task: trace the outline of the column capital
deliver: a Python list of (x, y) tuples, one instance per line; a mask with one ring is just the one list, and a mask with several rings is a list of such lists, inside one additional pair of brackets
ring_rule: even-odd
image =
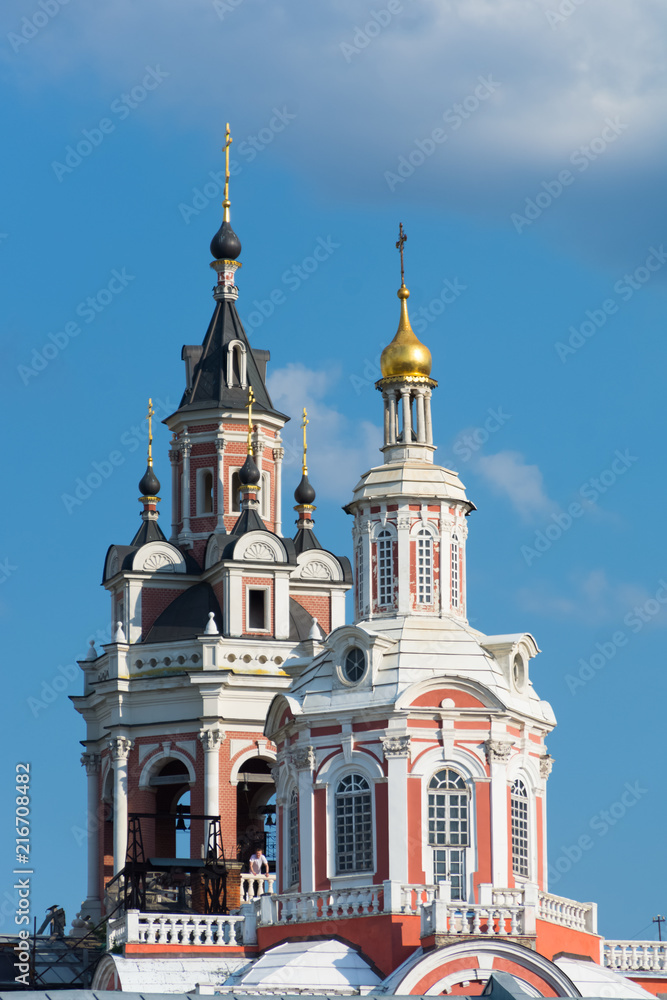
[(513, 742), (489, 739), (483, 743), (488, 764), (496, 762), (507, 763), (509, 759), (514, 746)]
[(131, 740), (124, 737), (116, 737), (108, 740), (108, 746), (111, 752), (111, 756), (114, 763), (126, 761), (132, 748), (133, 744)]
[(397, 530), (405, 530), (410, 528), (411, 520), (410, 515), (402, 515), (397, 518)]
[(218, 751), (224, 740), (225, 736), (224, 732), (217, 728), (208, 729), (204, 728), (199, 731), (199, 739), (205, 752)]
[(82, 765), (86, 768), (87, 775), (90, 776), (98, 773), (101, 765), (101, 757), (100, 753), (88, 752), (84, 752), (81, 756), (80, 760)]
[(274, 447), (273, 450), (273, 458), (275, 462), (281, 461), (284, 457), (285, 453), (285, 449), (282, 447)]
[(291, 760), (298, 771), (313, 770), (316, 765), (316, 757), (314, 748), (311, 744), (299, 747), (296, 747), (291, 750), (290, 755)]
[(385, 758), (409, 758), (411, 753), (411, 735), (398, 736), (388, 737), (382, 740), (383, 751)]

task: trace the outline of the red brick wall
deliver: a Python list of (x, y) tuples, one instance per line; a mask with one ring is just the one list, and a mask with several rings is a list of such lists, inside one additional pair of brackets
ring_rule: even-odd
[(177, 589), (158, 588), (146, 586), (142, 588), (141, 597), (142, 627), (142, 639), (146, 636), (151, 627), (162, 612), (179, 596), (185, 592), (185, 588)]
[(311, 616), (316, 617), (325, 635), (331, 631), (331, 600), (330, 595), (316, 595), (292, 594), (291, 592), (290, 596), (307, 611)]

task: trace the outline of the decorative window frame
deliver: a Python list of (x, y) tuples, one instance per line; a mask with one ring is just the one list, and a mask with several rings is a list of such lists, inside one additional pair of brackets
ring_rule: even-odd
[[(271, 594), (272, 588), (270, 584), (254, 584), (251, 582), (245, 582), (245, 598), (244, 631), (247, 633), (258, 634), (262, 633), (267, 634), (271, 634)], [(249, 590), (263, 591), (268, 594), (264, 602), (264, 628), (259, 628), (251, 627), (249, 621), (249, 613), (250, 609)]]
[(272, 520), (271, 509), (271, 476), (269, 471), (262, 471), (261, 476), (259, 496), (261, 516), (263, 520)]
[(139, 790), (154, 790), (154, 786), (150, 786), (150, 779), (154, 772), (159, 769), (157, 766), (173, 759), (183, 763), (186, 767), (188, 772), (188, 782), (191, 788), (196, 784), (196, 775), (194, 765), (191, 759), (181, 751), (170, 748), (169, 750), (161, 750), (155, 753), (148, 758), (141, 771), (138, 784)]
[[(508, 871), (512, 873), (516, 883), (522, 885), (527, 882), (537, 881), (538, 864), (537, 809), (537, 795), (542, 793), (540, 779), (538, 775), (538, 764), (533, 765), (534, 757), (527, 760), (519, 754), (509, 760), (506, 773), (508, 792), (507, 805), (508, 827)], [(516, 779), (521, 779), (526, 788), (528, 797), (528, 876), (524, 876), (513, 873), (513, 856), (511, 838), (511, 789)]]
[[(378, 609), (391, 610), (396, 606), (395, 590), (397, 581), (394, 568), (396, 548), (398, 536), (395, 524), (389, 521), (381, 521), (374, 525), (371, 538), (372, 543), (375, 547), (374, 573), (376, 588), (376, 594), (375, 603)], [(380, 599), (380, 573), (379, 556), (380, 534), (385, 531), (389, 532), (391, 543), (392, 562), (391, 567), (392, 597), (389, 603), (383, 603)], [(373, 560), (371, 556), (371, 566), (373, 566)]]
[[(196, 474), (195, 488), (196, 506), (196, 512), (195, 516), (199, 517), (206, 516), (210, 517), (215, 516), (216, 498), (216, 471), (213, 466), (197, 467)], [(205, 511), (203, 505), (205, 493), (204, 481), (207, 473), (211, 475), (211, 511)]]
[(247, 357), (246, 348), (241, 340), (237, 339), (229, 342), (227, 346), (226, 369), (226, 382), (228, 389), (234, 385), (233, 372), (234, 353), (238, 354), (238, 363), (240, 387), (243, 389), (247, 388)]
[[(281, 852), (284, 859), (282, 878), (282, 891), (297, 891), (300, 883), (301, 873), (301, 858), (299, 828), (300, 820), (300, 806), (298, 788), (295, 782), (291, 781), (285, 792), (285, 803), (283, 807), (283, 840), (284, 848), (281, 847)], [(291, 827), (291, 817), (293, 805), (292, 800), (293, 796), (296, 796), (297, 839), (296, 849), (297, 853), (296, 867), (297, 871), (297, 880), (292, 880), (293, 867)]]
[[(232, 515), (241, 513), (240, 490), (234, 490), (234, 474), (239, 475), (242, 465), (230, 466), (228, 470), (228, 489), (227, 494), (229, 498), (229, 509), (228, 513)], [(234, 506), (237, 502), (238, 507)]]
[[(378, 781), (386, 782), (386, 777), (378, 761), (364, 753), (354, 751), (350, 754), (340, 753), (325, 763), (317, 776), (315, 787), (325, 787), (326, 791), (327, 830), (326, 861), (327, 876), (330, 880), (332, 889), (368, 885), (377, 871), (378, 836), (375, 787)], [(343, 875), (336, 875), (336, 788), (341, 779), (353, 773), (359, 774), (368, 781), (371, 795), (372, 846), (373, 850), (372, 869)]]
[[(425, 519), (419, 519), (412, 526), (410, 530), (410, 542), (414, 544), (415, 595), (415, 610), (424, 609), (434, 609), (438, 604), (439, 599), (438, 576), (436, 572), (436, 545), (440, 540), (440, 535), (434, 523)], [(419, 583), (418, 578), (419, 538), (423, 531), (431, 535), (431, 601), (420, 602), (418, 598), (418, 589)], [(439, 559), (439, 551), (437, 554)]]

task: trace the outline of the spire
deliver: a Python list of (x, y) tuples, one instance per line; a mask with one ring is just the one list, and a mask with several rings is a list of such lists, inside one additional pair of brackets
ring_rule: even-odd
[(401, 285), (397, 294), (401, 303), (399, 325), (393, 340), (383, 351), (381, 357), (382, 378), (376, 382), (376, 388), (382, 392), (384, 404), (384, 445), (382, 449), (387, 464), (410, 459), (432, 462), (434, 452), (430, 401), (432, 389), (438, 384), (431, 376), (432, 355), (428, 348), (420, 342), (411, 327), (407, 304), (410, 293), (405, 285), (404, 246), (407, 239), (401, 222), (396, 247), (400, 251)]
[(401, 303), (401, 309), (398, 330), (393, 340), (383, 351), (381, 357), (381, 367), (383, 378), (409, 377), (413, 379), (429, 379), (431, 371), (431, 354), (428, 348), (420, 342), (412, 329), (409, 318), (407, 303), (410, 293), (405, 285), (404, 274), (404, 245), (407, 239), (401, 222), (399, 226), (399, 238), (395, 246), (400, 251), (401, 274), (401, 286), (397, 293)]
[(223, 200), (223, 221), (220, 228), (211, 241), (210, 249), (215, 261), (227, 260), (228, 262), (235, 261), (241, 252), (241, 242), (231, 227), (230, 218), (229, 181), (230, 177), (229, 160), (229, 152), (232, 141), (229, 123), (226, 124), (226, 140), (223, 150), (225, 154), (225, 180)]
[(148, 428), (147, 467), (138, 487), (141, 494), (139, 502), (143, 504), (142, 519), (142, 525), (132, 541), (132, 545), (142, 545), (149, 541), (164, 540), (164, 536), (157, 522), (159, 516), (157, 506), (160, 501), (158, 494), (160, 490), (160, 483), (153, 469), (152, 448), (152, 418), (155, 412), (152, 406), (152, 399), (149, 397), (147, 414)]
[(304, 406), (301, 426), (303, 430), (303, 447), (302, 478), (294, 493), (294, 497), (297, 503), (293, 510), (298, 512), (299, 516), (296, 522), (298, 530), (294, 540), (296, 550), (298, 554), (306, 549), (321, 547), (313, 531), (314, 521), (311, 514), (316, 508), (313, 504), (316, 494), (314, 489), (308, 478), (307, 459), (307, 441), (306, 430), (309, 423), (306, 409)]

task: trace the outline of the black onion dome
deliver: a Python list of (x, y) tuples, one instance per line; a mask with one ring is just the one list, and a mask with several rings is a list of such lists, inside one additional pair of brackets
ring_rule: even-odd
[(239, 476), (241, 485), (251, 486), (259, 484), (261, 474), (252, 456), (248, 454), (244, 464), (239, 472)]
[(304, 473), (301, 480), (294, 493), (294, 497), (298, 505), (312, 505), (316, 495), (314, 488), (310, 482), (306, 473)]
[(157, 496), (160, 490), (160, 483), (153, 469), (152, 465), (148, 465), (146, 471), (139, 484), (139, 489), (142, 496)]
[(240, 240), (233, 230), (229, 222), (223, 221), (222, 225), (211, 241), (210, 248), (211, 253), (215, 260), (227, 259), (234, 260), (240, 255), (242, 249)]

